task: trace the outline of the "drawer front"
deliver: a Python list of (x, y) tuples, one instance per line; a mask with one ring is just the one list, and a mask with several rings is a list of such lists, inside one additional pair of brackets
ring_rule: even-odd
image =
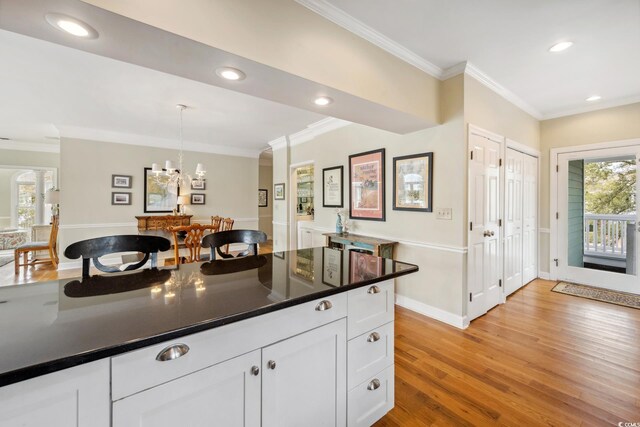
[(373, 329), (394, 320), (394, 284), (393, 279), (387, 281), (356, 289), (348, 292), (348, 339), (351, 339)]
[(359, 426), (366, 427), (371, 426), (393, 408), (394, 404), (394, 368), (391, 366), (371, 377), (348, 392), (348, 404), (347, 408), (348, 416), (348, 426), (353, 427)]
[(348, 342), (348, 388), (349, 390), (356, 386), (375, 374), (394, 364), (394, 322), (390, 322), (380, 327), (367, 332), (353, 339)]
[[(295, 306), (216, 328), (186, 336), (113, 357), (111, 361), (112, 373), (112, 400), (116, 401), (137, 392), (153, 387), (251, 351), (345, 317), (347, 313), (347, 294), (342, 293)], [(170, 347), (165, 356), (183, 354), (179, 357), (162, 361), (157, 360), (157, 356)], [(316, 308), (326, 308), (321, 311)], [(322, 303), (324, 307), (317, 307)]]

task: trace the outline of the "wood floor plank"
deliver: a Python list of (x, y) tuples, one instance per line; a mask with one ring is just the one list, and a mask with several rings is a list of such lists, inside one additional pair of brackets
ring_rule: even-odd
[(396, 307), (396, 407), (375, 426), (503, 425), (514, 426), (591, 426), (616, 425), (620, 422), (640, 422), (640, 310), (551, 292), (555, 282), (536, 280), (509, 297), (506, 304), (499, 306), (475, 321), (464, 331), (402, 308)]

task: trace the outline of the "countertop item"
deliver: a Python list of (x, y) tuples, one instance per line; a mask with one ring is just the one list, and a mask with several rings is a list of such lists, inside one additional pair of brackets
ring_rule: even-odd
[(198, 332), (418, 271), (418, 266), (379, 257), (327, 248), (314, 248), (204, 263), (183, 264), (169, 269), (154, 269), (92, 277), (88, 279), (64, 280), (0, 288), (0, 387), (5, 385)]

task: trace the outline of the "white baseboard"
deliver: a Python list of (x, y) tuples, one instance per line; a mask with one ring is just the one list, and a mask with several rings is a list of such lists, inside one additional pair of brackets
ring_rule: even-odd
[(544, 272), (540, 271), (538, 275), (539, 278), (542, 279), (547, 280), (551, 280), (550, 273), (551, 272)]
[(397, 294), (395, 294), (395, 303), (400, 306), (434, 319), (445, 323), (460, 329), (465, 329), (469, 326), (469, 322), (466, 316), (459, 316), (441, 309), (425, 304), (408, 297)]

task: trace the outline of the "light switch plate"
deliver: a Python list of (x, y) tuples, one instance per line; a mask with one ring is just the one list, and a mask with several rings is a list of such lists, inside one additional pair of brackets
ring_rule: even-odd
[(452, 208), (436, 208), (436, 219), (445, 220), (452, 220)]

